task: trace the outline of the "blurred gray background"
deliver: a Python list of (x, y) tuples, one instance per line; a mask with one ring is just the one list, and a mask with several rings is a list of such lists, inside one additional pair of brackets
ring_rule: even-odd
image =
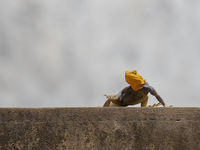
[[(124, 70), (137, 70), (151, 85), (155, 87), (168, 105), (181, 106), (200, 106), (200, 29), (200, 1), (196, 0), (107, 0), (68, 0), (64, 1), (60, 0), (0, 0), (0, 107), (43, 107), (56, 106), (60, 107), (73, 106), (99, 106), (103, 104), (105, 100), (104, 94), (115, 94), (127, 85), (124, 79)], [(155, 98), (150, 96), (150, 104), (157, 102)]]

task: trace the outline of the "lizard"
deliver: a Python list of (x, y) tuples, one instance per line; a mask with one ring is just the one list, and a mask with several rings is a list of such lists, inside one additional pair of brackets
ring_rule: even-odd
[(134, 71), (125, 71), (125, 78), (127, 83), (130, 84), (130, 85), (121, 90), (118, 94), (112, 96), (108, 95), (105, 95), (107, 99), (103, 106), (104, 107), (116, 106), (116, 107), (133, 105), (140, 104), (141, 104), (141, 107), (146, 107), (148, 102), (148, 93), (149, 93), (157, 98), (156, 99), (160, 102), (157, 104), (155, 104), (151, 107), (154, 107), (162, 104), (165, 108), (165, 103), (161, 97), (154, 88), (147, 83), (146, 80), (144, 80), (136, 70), (132, 70)]

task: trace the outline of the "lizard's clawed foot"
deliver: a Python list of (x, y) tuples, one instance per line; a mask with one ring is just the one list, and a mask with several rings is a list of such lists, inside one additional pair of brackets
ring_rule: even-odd
[(106, 95), (107, 94), (103, 95), (107, 97), (106, 98), (112, 101), (118, 100), (118, 97), (114, 96)]
[(163, 104), (159, 103), (157, 104), (150, 105), (147, 107), (157, 107)]

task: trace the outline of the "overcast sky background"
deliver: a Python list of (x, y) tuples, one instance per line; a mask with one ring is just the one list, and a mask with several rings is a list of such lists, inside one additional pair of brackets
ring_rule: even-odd
[[(94, 106), (101, 106), (105, 101), (104, 94), (115, 94), (127, 85), (124, 78), (124, 70), (136, 70), (154, 87), (163, 98), (167, 105), (182, 106), (200, 106), (200, 9), (200, 1), (196, 0), (128, 0), (68, 0), (64, 1), (60, 0), (0, 0), (0, 107), (43, 107)], [(149, 105), (157, 102), (154, 97), (150, 96), (150, 100)]]

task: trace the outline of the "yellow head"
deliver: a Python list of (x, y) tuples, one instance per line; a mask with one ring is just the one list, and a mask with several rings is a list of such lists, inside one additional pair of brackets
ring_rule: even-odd
[(143, 77), (139, 75), (141, 74), (138, 74), (136, 70), (132, 70), (134, 71), (125, 71), (125, 79), (128, 84), (130, 84), (131, 88), (135, 91), (136, 91), (142, 88), (145, 82), (146, 81), (142, 78)]

